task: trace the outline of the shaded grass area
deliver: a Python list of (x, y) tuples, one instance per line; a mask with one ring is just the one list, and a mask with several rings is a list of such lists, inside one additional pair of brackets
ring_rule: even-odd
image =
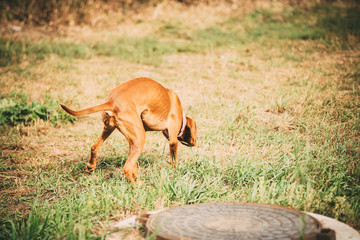
[[(65, 58), (83, 58), (87, 59), (97, 55), (112, 56), (128, 61), (139, 63), (151, 64), (157, 66), (161, 63), (161, 57), (165, 55), (174, 54), (182, 52), (202, 53), (212, 48), (228, 46), (238, 46), (250, 41), (272, 40), (276, 45), (280, 39), (301, 40), (315, 40), (323, 42), (327, 47), (339, 49), (346, 49), (354, 47), (358, 42), (360, 34), (360, 10), (359, 6), (351, 7), (336, 7), (326, 4), (318, 4), (309, 11), (296, 8), (283, 12), (279, 15), (266, 10), (258, 10), (240, 18), (232, 17), (217, 26), (196, 30), (188, 34), (182, 33), (182, 29), (172, 24), (165, 24), (160, 30), (157, 35), (168, 35), (176, 37), (169, 41), (160, 41), (156, 35), (140, 38), (129, 38), (125, 36), (112, 42), (78, 43), (45, 40), (40, 42), (32, 42), (27, 40), (19, 41), (0, 39), (0, 67), (19, 63), (27, 59), (41, 60), (52, 54)], [(240, 26), (244, 27), (240, 30), (235, 30)]]
[[(346, 56), (338, 64), (320, 63), (324, 66), (316, 65), (312, 44), (305, 45), (308, 56), (301, 56), (291, 48), (304, 41), (324, 44), (327, 52), (357, 48), (357, 42), (352, 40), (352, 36), (359, 36), (358, 16), (350, 8), (327, 5), (316, 5), (309, 14), (304, 10), (295, 8), (278, 14), (266, 10), (252, 12), (244, 17), (233, 16), (211, 27), (187, 31), (181, 26), (167, 23), (152, 35), (142, 38), (130, 38), (116, 39), (112, 42), (80, 43), (53, 41), (41, 42), (2, 40), (2, 64), (8, 70), (27, 60), (38, 60), (39, 64), (53, 54), (66, 59), (80, 58), (89, 59), (99, 55), (119, 58), (131, 62), (161, 66), (163, 56), (175, 55), (180, 52), (208, 54), (209, 48), (228, 53), (253, 43), (261, 54), (254, 62), (242, 56), (248, 54), (241, 52), (240, 57), (228, 61), (230, 74), (225, 71), (208, 76), (210, 70), (204, 66), (190, 78), (185, 91), (190, 91), (199, 78), (210, 79), (203, 83), (208, 92), (202, 92), (199, 85), (198, 101), (189, 111), (198, 122), (200, 146), (195, 149), (181, 148), (179, 166), (173, 170), (167, 163), (169, 157), (156, 141), (151, 152), (142, 154), (139, 160), (140, 174), (147, 185), (135, 188), (125, 180), (120, 170), (126, 159), (126, 140), (120, 145), (108, 146), (104, 157), (100, 157), (99, 166), (94, 174), (88, 175), (83, 172), (89, 149), (79, 151), (78, 147), (90, 148), (89, 138), (90, 132), (80, 133), (71, 129), (57, 137), (61, 145), (66, 145), (66, 154), (46, 150), (47, 141), (46, 134), (22, 131), (19, 125), (12, 127), (8, 125), (2, 129), (1, 139), (6, 139), (6, 143), (1, 144), (1, 204), (0, 239), (102, 239), (110, 232), (108, 223), (139, 212), (188, 204), (217, 201), (240, 201), (279, 204), (336, 218), (360, 229), (360, 164), (360, 143), (358, 138), (360, 122), (360, 70), (359, 59), (355, 57), (350, 61)], [(264, 69), (284, 65), (281, 71), (294, 70), (299, 64), (305, 64), (303, 76), (290, 75), (284, 80), (273, 79), (271, 83), (265, 82)], [(245, 90), (239, 91), (236, 85), (245, 85), (249, 90), (255, 84), (258, 95), (253, 93), (253, 98), (259, 98), (261, 108), (253, 102), (240, 101), (227, 95), (252, 95)], [(38, 141), (36, 148), (24, 140), (27, 134)], [(280, 64), (270, 52), (275, 50), (282, 54)], [(256, 74), (257, 79), (243, 77), (241, 71)], [(73, 148), (70, 138), (75, 138), (84, 143)], [(282, 120), (286, 123), (273, 123), (265, 117)], [(219, 83), (220, 89), (211, 89), (211, 83)], [(178, 72), (175, 76), (167, 76), (171, 82), (173, 77), (178, 79)], [(234, 86), (229, 87), (229, 81), (235, 81)], [(226, 59), (225, 53), (218, 59)], [(215, 61), (217, 68), (221, 67), (219, 62)], [(272, 93), (267, 97), (266, 89)]]
[[(94, 14), (93, 11), (105, 14), (112, 11), (125, 12), (150, 5), (156, 5), (161, 4), (161, 1), (155, 0), (91, 0), (93, 1), (85, 0), (48, 1), (46, 0), (5, 0), (0, 3), (0, 7), (2, 10), (0, 13), (0, 19), (7, 21), (17, 20), (24, 21), (28, 23), (42, 24), (45, 23), (50, 24), (54, 22), (59, 23), (68, 23), (75, 20), (78, 23), (89, 23)], [(213, 2), (210, 0), (199, 0), (195, 1), (183, 0), (173, 0), (176, 2), (180, 2), (188, 5), (195, 4), (202, 2), (206, 3)]]

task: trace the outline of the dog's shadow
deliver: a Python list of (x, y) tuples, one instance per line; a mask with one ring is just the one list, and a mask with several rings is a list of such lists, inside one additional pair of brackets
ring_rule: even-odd
[(103, 170), (114, 170), (123, 167), (127, 159), (127, 156), (106, 156), (102, 158), (99, 158), (98, 160), (98, 164), (97, 168)]
[[(101, 158), (98, 159), (98, 164), (97, 168), (103, 170), (111, 170), (120, 169), (124, 166), (127, 159), (127, 156), (123, 155), (124, 156), (105, 156)], [(154, 165), (158, 160), (164, 158), (161, 156), (150, 154), (143, 155), (143, 154), (137, 159), (137, 163), (140, 168), (148, 168)]]

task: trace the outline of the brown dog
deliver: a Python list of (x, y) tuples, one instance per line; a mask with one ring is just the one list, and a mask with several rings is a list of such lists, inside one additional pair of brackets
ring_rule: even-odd
[(129, 143), (129, 154), (126, 162), (123, 168), (124, 175), (133, 183), (139, 179), (136, 162), (142, 151), (145, 140), (145, 131), (162, 131), (164, 135), (168, 138), (170, 147), (171, 162), (173, 167), (177, 164), (177, 158), (178, 140), (183, 144), (191, 147), (196, 145), (196, 134), (197, 130), (195, 121), (191, 118), (185, 117), (179, 98), (173, 91), (165, 88), (157, 82), (147, 78), (138, 78), (125, 82), (113, 89), (110, 93), (105, 103), (100, 105), (77, 111), (72, 110), (61, 104), (62, 108), (71, 115), (77, 116), (103, 111), (104, 130), (101, 136), (98, 140), (91, 148), (91, 157), (86, 168), (86, 172), (92, 172), (96, 167), (96, 155), (101, 145), (110, 135), (116, 128), (125, 136)]

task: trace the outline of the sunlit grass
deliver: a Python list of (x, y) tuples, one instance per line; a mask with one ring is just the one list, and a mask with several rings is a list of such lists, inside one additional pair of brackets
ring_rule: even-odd
[[(359, 30), (352, 8), (329, 5), (317, 5), (309, 11), (290, 7), (280, 13), (269, 10), (257, 10), (244, 16), (233, 15), (211, 26), (204, 28), (184, 29), (186, 25), (173, 21), (163, 23), (158, 30), (143, 38), (125, 37), (101, 42), (48, 40), (40, 41), (1, 39), (1, 64), (0, 85), (4, 90), (10, 81), (19, 85), (25, 82), (24, 91), (29, 91), (31, 84), (43, 84), (45, 89), (38, 89), (37, 100), (47, 95), (52, 100), (56, 96), (80, 108), (103, 101), (109, 89), (133, 76), (140, 74), (150, 75), (179, 94), (186, 112), (197, 121), (199, 132), (198, 138), (199, 146), (191, 149), (181, 146), (179, 150), (179, 165), (175, 168), (170, 167), (167, 141), (158, 133), (148, 133), (144, 150), (138, 161), (141, 177), (147, 184), (134, 188), (121, 173), (128, 151), (127, 140), (117, 132), (104, 143), (99, 153), (99, 166), (93, 174), (85, 174), (84, 169), (90, 153), (90, 147), (100, 135), (102, 126), (95, 115), (81, 118), (74, 124), (63, 123), (55, 127), (43, 122), (35, 121), (29, 124), (2, 125), (0, 134), (1, 206), (0, 238), (11, 239), (51, 238), (58, 239), (100, 239), (109, 233), (109, 223), (145, 211), (204, 202), (232, 201), (268, 203), (287, 206), (332, 217), (359, 228), (360, 211), (359, 164), (360, 143), (358, 138), (360, 122), (358, 42), (352, 40)], [(32, 95), (4, 92), (0, 98), (26, 103)]]

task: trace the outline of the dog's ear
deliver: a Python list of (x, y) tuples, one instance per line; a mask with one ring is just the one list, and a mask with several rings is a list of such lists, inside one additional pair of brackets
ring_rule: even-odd
[(196, 146), (197, 141), (196, 140), (197, 129), (196, 122), (192, 119), (188, 117), (186, 117), (186, 126), (184, 132), (182, 136), (178, 138), (180, 141), (182, 143), (187, 146), (193, 147), (191, 146)]
[(187, 126), (190, 130), (191, 136), (192, 138), (196, 139), (197, 129), (197, 128), (195, 120), (192, 119), (188, 117), (186, 117), (187, 119)]

